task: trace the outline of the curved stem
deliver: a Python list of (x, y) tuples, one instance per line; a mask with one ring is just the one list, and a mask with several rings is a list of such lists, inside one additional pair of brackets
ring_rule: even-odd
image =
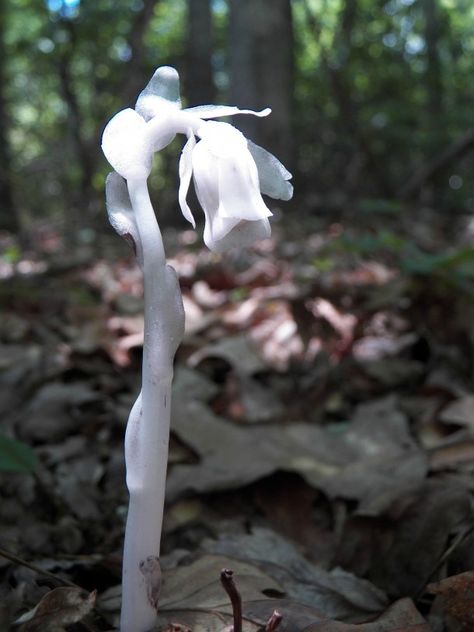
[(144, 296), (144, 336), (141, 392), (130, 413), (125, 438), (125, 457), (130, 501), (126, 528), (123, 567), (121, 632), (146, 632), (155, 624), (161, 578), (159, 562), (169, 438), (171, 387), (174, 355), (184, 333), (184, 313), (176, 272), (167, 265), (160, 231), (149, 196), (146, 179), (128, 181), (129, 193), (137, 224), (143, 256)]

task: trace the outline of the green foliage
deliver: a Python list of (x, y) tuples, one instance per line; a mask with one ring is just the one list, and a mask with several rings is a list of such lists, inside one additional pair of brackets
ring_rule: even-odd
[(37, 467), (38, 462), (34, 451), (27, 445), (0, 433), (0, 471), (27, 473), (32, 473)]
[(14, 263), (18, 262), (21, 256), (21, 252), (18, 246), (14, 244), (12, 244), (3, 249), (1, 257), (3, 260), (9, 263)]
[[(341, 190), (360, 200), (360, 209), (368, 213), (397, 213), (397, 195), (418, 166), (430, 160), (472, 127), (474, 27), (474, 12), (470, 0), (435, 0), (428, 2), (401, 0), (292, 0), (294, 31), (294, 125), (297, 153), (292, 169), (296, 173), (299, 192), (310, 189), (322, 195)], [(46, 2), (19, 0), (0, 9), (4, 26), (3, 97), (7, 106), (7, 124), (12, 156), (11, 173), (17, 205), (24, 220), (54, 215), (70, 223), (75, 211), (78, 223), (90, 227), (92, 218), (103, 208), (103, 188), (107, 167), (98, 147), (103, 126), (123, 104), (133, 105), (133, 98), (157, 65), (174, 64), (184, 78), (192, 71), (193, 51), (187, 49), (187, 0), (157, 2), (140, 27), (145, 2), (124, 0), (80, 3), (77, 16), (68, 19), (48, 10)], [(474, 207), (472, 153), (441, 170), (428, 188), (430, 204), (471, 213)], [(227, 101), (230, 75), (229, 48), (229, 3), (221, 0), (211, 2), (214, 16), (214, 79), (222, 100)], [(165, 167), (160, 169), (160, 187), (174, 188), (176, 175)]]
[(402, 274), (415, 281), (419, 279), (425, 284), (428, 278), (434, 289), (443, 287), (461, 293), (467, 297), (474, 298), (474, 247), (460, 247), (441, 252), (427, 252), (421, 249), (411, 238), (386, 230), (377, 232), (361, 234), (355, 237), (343, 235), (329, 244), (323, 251), (320, 257), (313, 260), (314, 267), (320, 272), (331, 270), (338, 255), (353, 257), (357, 260), (374, 260), (383, 261), (394, 267), (399, 269)]
[(464, 296), (470, 300), (474, 300), (474, 248), (469, 247), (457, 249), (451, 252), (438, 253), (421, 253), (401, 261), (401, 268), (403, 272), (414, 277), (429, 278), (433, 284), (433, 289), (442, 288), (453, 291), (456, 295)]
[(411, 250), (416, 247), (405, 238), (399, 236), (391, 231), (379, 231), (381, 232), (370, 234), (363, 234), (356, 237), (342, 235), (334, 245), (343, 252), (350, 253), (362, 256), (376, 256), (380, 254), (386, 254), (395, 255), (407, 250)]
[[(472, 105), (474, 85), (469, 77), (474, 40), (474, 17), (471, 2), (391, 0), (375, 3), (371, 0), (302, 0), (293, 2), (297, 37), (296, 121), (299, 131), (302, 171), (319, 191), (353, 186), (351, 172), (358, 169), (358, 160), (365, 163), (356, 184), (359, 192), (366, 196), (396, 195), (416, 166), (432, 158), (472, 126)], [(439, 173), (433, 188), (437, 195), (433, 199), (437, 205), (453, 205), (472, 211), (472, 175), (473, 162), (470, 158)], [(449, 177), (454, 174), (461, 177), (452, 185)]]

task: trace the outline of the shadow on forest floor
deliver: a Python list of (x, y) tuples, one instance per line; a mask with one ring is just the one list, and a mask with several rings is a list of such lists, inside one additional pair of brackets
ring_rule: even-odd
[[(219, 258), (201, 248), (189, 232), (168, 235), (170, 262), (179, 273), (186, 312), (186, 335), (177, 355), (169, 471), (163, 542), (163, 585), (159, 630), (221, 630), (232, 622), (231, 609), (219, 579), (221, 568), (230, 566), (244, 602), (244, 630), (262, 630), (274, 609), (283, 615), (278, 631), (467, 630), (474, 626), (472, 505), (474, 449), (474, 393), (472, 370), (474, 251), (468, 229), (445, 228), (434, 213), (403, 220), (389, 216), (307, 220), (276, 223), (275, 236), (252, 250)], [(142, 294), (140, 273), (131, 257), (95, 258), (82, 265), (47, 265), (40, 257), (1, 262), (0, 381), (1, 414), (0, 459), (1, 475), (0, 547), (10, 558), (0, 557), (0, 629), (42, 600), (42, 607), (19, 630), (108, 630), (118, 623), (121, 550), (127, 503), (122, 445), (127, 414), (139, 388)], [(28, 472), (33, 457), (23, 443), (33, 448), (37, 463), (33, 474)], [(22, 442), (13, 449), (6, 436)]]

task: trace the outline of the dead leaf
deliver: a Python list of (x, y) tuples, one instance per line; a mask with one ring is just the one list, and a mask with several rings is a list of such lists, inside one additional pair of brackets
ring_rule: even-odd
[(29, 366), (31, 362), (36, 360), (41, 353), (40, 347), (36, 345), (26, 345), (0, 344), (0, 371), (4, 371), (22, 364)]
[(334, 508), (326, 501), (323, 495), (310, 486), (298, 475), (283, 472), (272, 475), (255, 484), (254, 488), (254, 497), (257, 506), (275, 529), (300, 545), (306, 556), (311, 560), (326, 568), (334, 558), (334, 554), (337, 543), (337, 537), (332, 528)]
[[(189, 565), (163, 572), (163, 586), (160, 598), (159, 622), (156, 630), (167, 630), (173, 623), (188, 626), (195, 632), (222, 632), (222, 628), (232, 622), (232, 608), (227, 595), (223, 589), (220, 580), (221, 568), (232, 568), (243, 602), (250, 601), (259, 597), (263, 600), (266, 590), (282, 594), (282, 587), (269, 575), (250, 563), (215, 555), (205, 555)], [(253, 622), (246, 620), (244, 624), (244, 632), (255, 632), (264, 621)], [(267, 598), (268, 603), (273, 604), (273, 599)], [(269, 608), (271, 614), (271, 604)]]
[[(318, 610), (306, 605), (287, 599), (278, 598), (270, 600), (254, 600), (244, 604), (245, 610), (245, 616), (256, 621), (266, 622), (276, 609), (282, 616), (281, 622), (277, 628), (277, 632), (302, 632), (306, 630), (308, 625), (313, 625), (315, 621), (326, 623), (328, 621)], [(258, 627), (258, 632), (263, 628)]]
[(449, 577), (437, 583), (432, 583), (427, 586), (427, 592), (439, 595), (444, 606), (445, 612), (462, 624), (465, 630), (474, 629), (474, 571), (468, 571), (455, 576)]
[(461, 438), (456, 439), (451, 438), (443, 444), (429, 451), (429, 460), (430, 470), (435, 472), (439, 471), (452, 469), (467, 464), (472, 464), (474, 461), (474, 438)]
[(196, 400), (204, 402), (208, 401), (215, 397), (219, 391), (219, 387), (211, 380), (198, 370), (180, 366), (175, 371), (172, 388), (172, 395), (173, 399), (180, 400), (184, 399), (188, 400)]
[(350, 573), (337, 568), (329, 571), (317, 567), (306, 560), (291, 542), (269, 529), (255, 527), (251, 533), (222, 535), (217, 540), (206, 540), (202, 547), (209, 552), (247, 560), (256, 563), (279, 583), (286, 596), (295, 602), (318, 610), (322, 616), (353, 621), (366, 620), (368, 616), (382, 612), (387, 604), (385, 595), (368, 581), (360, 579)]
[(205, 359), (213, 357), (225, 360), (239, 373), (249, 376), (266, 369), (266, 365), (257, 352), (246, 335), (225, 338), (214, 344), (209, 345), (194, 353), (188, 360), (189, 366), (195, 367)]
[(203, 309), (215, 309), (223, 305), (228, 299), (227, 292), (223, 291), (217, 291), (211, 288), (205, 280), (197, 280), (192, 287), (192, 293), (195, 300)]
[(474, 395), (469, 394), (448, 404), (442, 411), (439, 416), (440, 421), (445, 423), (459, 425), (468, 428), (472, 434), (474, 431)]
[(249, 423), (262, 423), (279, 420), (285, 412), (285, 408), (274, 389), (265, 385), (255, 378), (231, 372), (226, 377), (226, 382), (219, 398), (213, 402), (213, 410), (218, 413), (240, 422)]
[(367, 375), (379, 382), (384, 386), (393, 388), (414, 382), (422, 377), (425, 370), (424, 364), (415, 360), (397, 357), (387, 357), (366, 361), (359, 361)]
[(22, 345), (0, 345), (0, 410), (3, 415), (9, 414), (24, 402), (25, 394), (29, 395), (32, 385), (36, 386), (39, 379), (43, 380), (56, 375), (64, 368), (59, 366), (62, 361), (56, 356), (52, 356), (38, 344)]
[(100, 349), (109, 347), (113, 345), (113, 341), (107, 329), (107, 319), (109, 314), (109, 310), (107, 306), (102, 304), (85, 305), (74, 303), (68, 306), (66, 315), (67, 321), (63, 326), (63, 331), (69, 340), (72, 347), (76, 352), (83, 354), (91, 354)]
[(96, 590), (89, 593), (80, 588), (61, 587), (52, 590), (44, 596), (34, 609), (21, 616), (15, 623), (19, 628), (19, 632), (63, 632), (65, 626), (78, 622), (84, 617), (93, 609), (96, 598)]
[(436, 480), (428, 480), (423, 485), (400, 498), (385, 511), (383, 522), (367, 521), (360, 522), (357, 516), (348, 521), (342, 537), (337, 562), (343, 566), (367, 577), (376, 585), (394, 597), (409, 595), (414, 597), (423, 589), (448, 546), (451, 537), (472, 523), (472, 511), (470, 491), (458, 481)]
[[(431, 628), (415, 607), (410, 598), (403, 598), (391, 605), (380, 617), (373, 621), (356, 625), (349, 624), (333, 621), (327, 621), (310, 625), (301, 632), (431, 632)], [(290, 632), (290, 629), (284, 629), (284, 632)]]
[(98, 482), (102, 479), (104, 472), (104, 464), (100, 462), (96, 453), (89, 451), (89, 453), (72, 460), (61, 462), (56, 469), (57, 488), (61, 496), (77, 517), (84, 521), (99, 520), (101, 516), (100, 501)]
[(173, 501), (184, 491), (205, 492), (232, 489), (249, 483), (275, 470), (275, 458), (270, 458), (270, 454), (263, 443), (264, 437), (260, 428), (248, 428), (250, 434), (238, 426), (216, 416), (203, 404), (197, 401), (185, 402), (175, 399), (172, 404), (172, 428), (184, 443), (197, 453), (201, 460), (195, 464), (177, 464), (170, 471), (167, 483), (167, 497)]
[(268, 366), (281, 371), (287, 370), (292, 359), (303, 360), (305, 352), (305, 344), (298, 330), (298, 327), (287, 300), (272, 300), (265, 308), (265, 312), (260, 315), (259, 322), (254, 325), (251, 331), (251, 336)]
[(80, 407), (98, 401), (100, 395), (92, 389), (87, 382), (74, 382), (68, 383), (52, 382), (41, 387), (36, 394), (22, 416), (21, 425), (21, 435), (26, 438), (41, 441), (55, 442), (63, 439), (77, 427), (78, 423), (76, 412), (79, 412)]
[(403, 491), (420, 483), (426, 474), (426, 457), (417, 447), (410, 434), (406, 417), (398, 410), (395, 398), (387, 398), (359, 407), (354, 420), (342, 433), (311, 424), (295, 423), (243, 428), (216, 416), (200, 402), (174, 401), (172, 429), (201, 458), (197, 464), (176, 465), (170, 472), (167, 489), (170, 499), (174, 499), (185, 491), (208, 492), (241, 487), (277, 470), (296, 471), (310, 484), (330, 495), (364, 501), (367, 513), (375, 513)]
[(223, 632), (232, 621), (232, 609), (219, 581), (220, 570), (231, 565), (234, 571), (234, 577), (243, 601), (243, 632), (258, 632), (276, 609), (282, 614), (282, 622), (278, 628), (279, 632), (427, 632), (431, 629), (409, 599), (400, 600), (391, 606), (377, 619), (369, 623), (351, 624), (331, 620), (314, 607), (286, 598), (264, 598), (258, 595), (272, 590), (281, 592), (281, 587), (255, 566), (230, 558), (218, 556), (204, 556), (189, 566), (184, 566), (165, 573), (159, 620), (156, 632), (190, 628), (195, 632)]
[(135, 348), (143, 346), (143, 315), (129, 315), (127, 316), (114, 316), (108, 319), (107, 326), (108, 332), (112, 334), (108, 339), (106, 349), (112, 359), (118, 366), (125, 367), (130, 363), (131, 357), (130, 352)]

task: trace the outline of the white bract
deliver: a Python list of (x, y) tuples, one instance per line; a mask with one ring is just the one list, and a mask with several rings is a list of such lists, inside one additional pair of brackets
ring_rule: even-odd
[(166, 262), (161, 234), (150, 199), (147, 184), (154, 153), (164, 148), (180, 133), (188, 136), (179, 163), (180, 186), (178, 194), (179, 204), (184, 217), (195, 227), (194, 217), (186, 199), (192, 178), (205, 218), (204, 241), (211, 250), (222, 251), (234, 246), (245, 246), (270, 235), (269, 210), (262, 198), (262, 193), (277, 199), (289, 200), (292, 195), (291, 175), (276, 158), (247, 139), (233, 125), (208, 119), (238, 114), (269, 115), (270, 109), (256, 112), (231, 106), (204, 106), (182, 109), (179, 94), (179, 78), (174, 68), (162, 67), (157, 70), (137, 101), (135, 109), (125, 109), (112, 118), (104, 130), (102, 145), (106, 157), (115, 170), (106, 180), (107, 210), (111, 224), (118, 233), (132, 242), (144, 279), (144, 337), (141, 391), (130, 413), (125, 438), (125, 458), (130, 499), (126, 525), (123, 564), (121, 632), (146, 632), (155, 626), (161, 582), (161, 573), (159, 560), (169, 436), (171, 387), (174, 356), (184, 334), (184, 311), (176, 272)]
[(189, 137), (182, 151), (179, 167), (180, 182), (179, 203), (184, 216), (195, 228), (195, 221), (186, 199), (192, 177), (197, 195), (205, 215), (204, 241), (211, 250), (222, 251), (234, 246), (246, 246), (271, 234), (268, 219), (272, 214), (262, 199), (262, 193), (276, 199), (289, 200), (292, 196), (291, 175), (273, 155), (245, 138), (238, 130), (228, 123), (219, 123), (209, 119), (240, 114), (249, 114), (261, 117), (270, 114), (270, 108), (261, 111), (243, 110), (233, 106), (207, 105), (182, 109), (179, 94), (179, 76), (172, 67), (160, 67), (137, 100), (135, 110), (127, 109), (120, 112), (110, 121), (104, 132), (102, 146), (107, 159), (117, 172), (126, 180), (147, 178), (151, 170), (153, 153), (162, 149), (172, 141), (178, 132)]

